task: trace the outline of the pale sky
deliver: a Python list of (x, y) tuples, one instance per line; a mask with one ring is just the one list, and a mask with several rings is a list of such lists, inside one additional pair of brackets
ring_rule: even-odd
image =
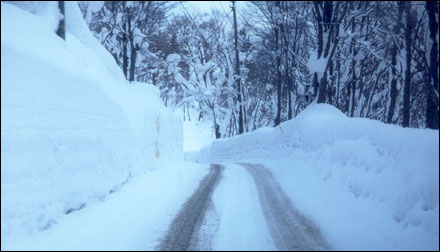
[[(182, 3), (188, 11), (199, 10), (197, 11), (209, 13), (212, 9), (216, 9), (222, 12), (230, 13), (232, 4), (231, 1), (187, 1), (183, 2), (182, 0)], [(237, 8), (238, 13), (242, 7), (243, 8), (246, 4), (246, 1), (238, 1), (236, 2)]]
[(221, 11), (223, 11), (223, 9), (220, 9), (223, 7), (225, 11), (229, 12), (230, 10), (231, 2), (229, 1), (186, 1), (188, 2), (183, 2), (184, 5), (194, 7), (192, 8), (196, 8), (200, 11), (209, 13), (212, 7), (214, 9), (216, 8), (220, 10)]

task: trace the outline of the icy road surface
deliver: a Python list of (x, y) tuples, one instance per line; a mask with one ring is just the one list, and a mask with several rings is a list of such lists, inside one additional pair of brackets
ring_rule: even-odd
[(225, 165), (212, 165), (209, 173), (200, 183), (198, 188), (183, 206), (170, 225), (168, 233), (163, 237), (157, 249), (162, 250), (274, 250), (330, 250), (331, 248), (321, 234), (319, 228), (297, 210), (270, 173), (263, 165), (244, 163), (239, 165), (235, 164)]

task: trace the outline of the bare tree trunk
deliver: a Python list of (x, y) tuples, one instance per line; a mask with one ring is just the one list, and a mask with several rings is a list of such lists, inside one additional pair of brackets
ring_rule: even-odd
[(59, 22), (58, 27), (56, 34), (64, 40), (65, 40), (65, 5), (64, 1), (58, 1), (58, 7), (60, 12), (62, 16), (62, 17)]
[(285, 80), (287, 83), (287, 96), (288, 100), (287, 105), (288, 120), (292, 119), (292, 96), (291, 98), (292, 92), (292, 80), (289, 75), (289, 61), (288, 52), (289, 48), (288, 31), (287, 22), (285, 26), (285, 24), (286, 2), (282, 2), (282, 4), (280, 7), (280, 11), (282, 14), (282, 21), (280, 24), (280, 28), (281, 32), (284, 42), (285, 67)]
[[(278, 24), (279, 23), (275, 24), (275, 46), (277, 58), (277, 114), (274, 122), (274, 126), (278, 126), (280, 124), (281, 120), (281, 70), (280, 72), (281, 59), (279, 51), (279, 29)], [(275, 7), (279, 8), (280, 4), (280, 0), (275, 2)]]
[(246, 105), (245, 107), (246, 103), (246, 97), (244, 93), (244, 91), (242, 88), (242, 91), (243, 105), (244, 103), (243, 108), (243, 114), (244, 124), (244, 128), (245, 132), (249, 132), (248, 122), (247, 118)]
[(239, 104), (239, 133), (237, 134), (241, 134), (244, 132), (243, 121), (243, 109), (241, 93), (241, 85), (240, 70), (239, 61), (238, 40), (237, 24), (236, 15), (236, 10), (235, 1), (232, 1), (233, 4), (232, 9), (233, 9), (234, 27), (235, 48), (235, 63), (236, 61), (235, 68), (235, 74), (237, 77), (236, 81), (238, 90), (238, 95), (237, 99)]
[[(330, 34), (331, 32), (331, 27), (333, 3), (332, 1), (325, 1), (324, 4), (323, 11), (323, 15), (322, 19), (324, 23), (323, 26), (324, 29), (323, 34), (326, 34), (326, 43), (325, 48), (322, 56), (320, 57), (327, 58), (329, 55), (329, 51), (332, 43), (331, 42)], [(321, 78), (319, 85), (320, 85), (319, 89), (318, 93), (319, 92), (318, 96), (317, 103), (325, 103), (326, 99), (326, 95), (328, 82), (327, 77), (327, 71), (324, 71), (323, 75)], [(329, 57), (327, 65), (329, 63), (331, 59)]]
[[(337, 81), (336, 98), (336, 107), (340, 109), (339, 101), (340, 85), (341, 66), (340, 59), (339, 61), (340, 56), (338, 55), (338, 59), (336, 64), (337, 72)], [(339, 54), (339, 52), (337, 53)]]
[(439, 88), (438, 63), (438, 31), (439, 25), (438, 14), (439, 14), (437, 1), (426, 1), (426, 9), (428, 13), (429, 21), (429, 37), (428, 39), (431, 44), (431, 51), (427, 53), (429, 53), (429, 60), (428, 62), (429, 66), (428, 70), (429, 72), (430, 82), (426, 83), (427, 100), (426, 105), (426, 127), (433, 129), (439, 129), (439, 99), (438, 94)]
[(190, 112), (190, 106), (189, 108), (188, 104), (186, 104), (188, 116), (188, 121), (191, 121)]
[(328, 79), (327, 75), (329, 67), (335, 52), (336, 46), (337, 48), (338, 39), (335, 35), (336, 31), (333, 22), (337, 22), (334, 19), (335, 13), (333, 13), (333, 1), (326, 1), (322, 4), (315, 4), (315, 11), (317, 14), (317, 21), (321, 20), (322, 25), (318, 25), (318, 58), (327, 58), (327, 64), (325, 69), (320, 80), (319, 86), (318, 93), (317, 103), (325, 103), (326, 101), (328, 85)]
[[(352, 78), (351, 83), (351, 93), (349, 97), (350, 101), (349, 102), (349, 111), (347, 111), (347, 114), (351, 117), (355, 116), (354, 115), (355, 105), (356, 99), (355, 99), (357, 84), (356, 67), (357, 60), (356, 59), (358, 52), (356, 44), (356, 40), (354, 36), (353, 37), (351, 43), (352, 64), (351, 69), (352, 75), (351, 73)], [(355, 31), (355, 22), (352, 22), (352, 28), (351, 30), (353, 34)]]
[[(317, 51), (317, 55), (318, 59), (322, 57), (323, 51), (323, 13), (321, 12), (322, 6), (322, 1), (314, 1), (313, 4), (314, 4), (315, 12), (315, 17), (317, 21), (318, 30), (317, 39), (318, 37), (317, 46), (318, 46)], [(315, 71), (313, 79), (314, 95), (316, 99), (316, 96), (317, 98), (319, 85), (318, 75)]]
[[(397, 67), (397, 54), (398, 48), (397, 41), (394, 41), (394, 43), (391, 54), (391, 61), (392, 69), (391, 67), (392, 77), (390, 91), (390, 104), (389, 108), (388, 113), (387, 123), (392, 123), (393, 121), (394, 112), (396, 104), (397, 90), (397, 77), (398, 79), (396, 67)], [(398, 18), (394, 27), (394, 36), (398, 36), (400, 32), (400, 26), (402, 14), (403, 10), (401, 1), (398, 3), (399, 7), (399, 11)]]
[(402, 127), (409, 127), (410, 119), (410, 102), (411, 80), (411, 73), (412, 41), (411, 36), (412, 30), (411, 11), (411, 7), (410, 2), (405, 2), (405, 10), (406, 20), (405, 35), (406, 57), (406, 66), (405, 79), (403, 99), (403, 116)]
[(127, 51), (128, 42), (127, 33), (127, 19), (126, 2), (123, 2), (123, 12), (125, 16), (124, 21), (122, 38), (123, 44), (122, 42), (123, 48), (123, 64), (122, 66), (124, 75), (126, 79), (128, 79), (127, 76), (128, 60)]
[(130, 59), (129, 78), (129, 82), (135, 81), (135, 69), (136, 63), (137, 49), (138, 51), (137, 45), (134, 44), (134, 36), (131, 25), (131, 12), (128, 16), (128, 30), (129, 34), (130, 50)]

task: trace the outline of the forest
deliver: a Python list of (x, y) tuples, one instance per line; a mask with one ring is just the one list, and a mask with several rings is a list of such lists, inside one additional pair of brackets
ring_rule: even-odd
[[(80, 7), (91, 31), (113, 56), (130, 82), (151, 83), (160, 88), (165, 106), (183, 111), (183, 120), (199, 120), (203, 118), (212, 121), (216, 138), (229, 137), (265, 126), (276, 126), (285, 121), (291, 119), (313, 102), (331, 104), (350, 117), (365, 117), (405, 127), (439, 129), (438, 65), (438, 1), (397, 1), (352, 1), (348, 2), (336, 1), (293, 2), (287, 1), (249, 1), (238, 10), (234, 2), (228, 3), (231, 8), (225, 8), (220, 4), (209, 13), (191, 12), (185, 7), (186, 2), (166, 2), (158, 1), (140, 2), (107, 1), (99, 3), (80, 2)], [(199, 118), (191, 118), (190, 111), (197, 111)]]
[(152, 1), (1, 1), (1, 251), (166, 251), (439, 251), (439, 88), (438, 79), (439, 21), (437, 1)]

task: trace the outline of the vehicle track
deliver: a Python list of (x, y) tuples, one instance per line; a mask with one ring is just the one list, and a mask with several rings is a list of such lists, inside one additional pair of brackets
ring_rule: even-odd
[(261, 165), (245, 163), (239, 163), (246, 168), (251, 175), (256, 185), (260, 202), (266, 222), (277, 249), (282, 251), (301, 250), (330, 250), (331, 248), (327, 242), (323, 237), (318, 227), (303, 215), (295, 208), (290, 200), (284, 193), (281, 188), (267, 168)]
[(221, 177), (221, 174), (224, 168), (222, 165), (215, 164), (211, 164), (210, 171), (208, 175), (201, 181), (199, 186), (190, 198), (186, 202), (173, 220), (165, 237), (160, 243), (157, 248), (158, 250), (175, 251), (185, 251), (194, 246), (194, 240), (197, 236), (205, 214), (208, 207), (208, 204), (212, 194)]
[[(276, 248), (281, 251), (304, 250), (331, 250), (331, 247), (324, 238), (316, 225), (297, 210), (293, 205), (291, 201), (285, 194), (268, 169), (263, 166), (258, 164), (240, 163), (249, 173), (252, 177), (256, 185), (259, 200), (267, 226)], [(173, 220), (167, 233), (164, 238), (156, 248), (160, 250), (174, 251), (197, 250), (199, 241), (200, 230), (211, 201), (211, 196), (221, 177), (222, 172), (224, 169), (223, 165), (211, 164), (210, 171), (208, 175), (201, 181), (199, 186), (193, 194), (186, 202)]]

